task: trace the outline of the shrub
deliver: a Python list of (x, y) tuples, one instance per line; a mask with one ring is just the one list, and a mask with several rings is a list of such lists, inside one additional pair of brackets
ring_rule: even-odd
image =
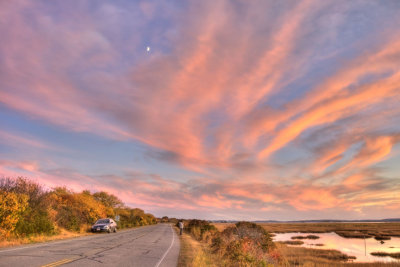
[(276, 261), (276, 259), (280, 257), (276, 255), (275, 246), (270, 236), (266, 230), (257, 224), (248, 222), (239, 222), (234, 226), (226, 228), (218, 237), (214, 238), (212, 245), (213, 251), (223, 257), (229, 258), (230, 261), (237, 263), (237, 266), (246, 266), (251, 265), (262, 266)]
[(56, 217), (54, 218), (58, 225), (68, 230), (76, 231), (80, 231), (83, 226), (93, 224), (97, 219), (107, 217), (107, 214), (110, 213), (109, 209), (100, 202), (95, 199), (91, 194), (86, 191), (79, 193), (74, 193), (65, 188), (60, 187), (55, 189), (48, 195), (51, 203), (52, 214)]
[(15, 229), (15, 233), (18, 235), (44, 234), (50, 235), (56, 233), (54, 225), (49, 216), (47, 211), (43, 209), (33, 209), (29, 206), (24, 212), (21, 219), (18, 222)]
[(106, 217), (114, 217), (115, 213), (121, 216), (120, 228), (153, 224), (157, 222), (156, 218), (151, 214), (147, 214), (142, 210), (125, 207), (121, 200), (115, 196), (106, 192), (99, 192), (92, 194), (87, 190), (80, 193), (73, 192), (64, 187), (58, 187), (46, 192), (39, 184), (22, 177), (16, 178), (0, 178), (0, 237), (4, 238), (12, 235), (17, 236), (23, 236), (35, 234), (55, 234), (60, 227), (74, 231), (82, 231), (98, 219)]
[(26, 197), (26, 206), (20, 213), (17, 221), (12, 232), (17, 235), (27, 235), (39, 233), (51, 234), (54, 233), (54, 226), (47, 213), (48, 203), (46, 200), (47, 194), (39, 184), (22, 177), (15, 178), (17, 179), (5, 178), (0, 180), (0, 188), (9, 194), (14, 194)]
[(0, 237), (6, 237), (10, 235), (14, 231), (17, 224), (22, 214), (28, 205), (28, 197), (25, 195), (12, 192), (7, 192), (3, 190), (0, 190)]
[(142, 210), (137, 208), (131, 209), (133, 208), (124, 207), (126, 208), (119, 208), (115, 209), (115, 213), (119, 215), (120, 216), (120, 220), (118, 224), (119, 228), (126, 228), (138, 226), (149, 225), (157, 223), (157, 221), (155, 217), (151, 214), (147, 214)]
[(192, 219), (194, 220), (187, 221), (183, 224), (185, 224), (185, 231), (192, 235), (194, 238), (200, 241), (204, 241), (208, 242), (211, 241), (218, 232), (217, 228), (215, 226), (204, 220), (200, 220)]

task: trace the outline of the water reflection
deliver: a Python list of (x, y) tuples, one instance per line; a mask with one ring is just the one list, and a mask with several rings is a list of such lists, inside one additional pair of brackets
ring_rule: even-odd
[[(373, 238), (364, 239), (352, 238), (344, 238), (334, 233), (284, 233), (282, 234), (276, 233), (276, 236), (273, 237), (274, 241), (290, 241), (292, 236), (304, 236), (312, 234), (321, 237), (318, 239), (313, 240), (307, 239), (302, 239), (303, 243), (302, 247), (321, 249), (333, 249), (338, 250), (350, 256), (356, 256), (357, 258), (354, 262), (372, 262), (376, 261), (387, 262), (400, 262), (400, 260), (389, 257), (379, 257), (370, 255), (371, 252), (390, 252), (388, 253), (400, 252), (400, 238), (392, 237), (391, 240), (385, 240), (383, 244)], [(323, 246), (317, 246), (315, 245), (320, 243), (325, 245)]]

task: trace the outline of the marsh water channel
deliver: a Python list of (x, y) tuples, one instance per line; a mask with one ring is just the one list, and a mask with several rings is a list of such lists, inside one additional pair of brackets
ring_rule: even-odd
[[(384, 243), (373, 238), (362, 239), (358, 238), (345, 238), (340, 236), (333, 232), (329, 233), (273, 233), (277, 236), (272, 237), (274, 241), (292, 241), (298, 239), (292, 239), (292, 237), (297, 236), (318, 235), (320, 239), (300, 239), (305, 243), (297, 246), (318, 249), (332, 249), (340, 251), (350, 256), (355, 256), (356, 258), (353, 262), (374, 262), (378, 261), (383, 262), (400, 262), (400, 260), (387, 256), (381, 257), (370, 255), (371, 252), (381, 252), (396, 253), (400, 252), (400, 237), (392, 237), (391, 240), (384, 240)], [(323, 244), (323, 246), (319, 246), (315, 244)]]

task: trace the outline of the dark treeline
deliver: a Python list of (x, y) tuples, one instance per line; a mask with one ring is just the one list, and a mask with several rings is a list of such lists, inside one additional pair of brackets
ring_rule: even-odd
[(19, 177), (20, 178), (0, 178), (0, 238), (15, 237), (20, 237), (38, 234), (54, 235), (59, 233), (63, 229), (71, 231), (80, 232), (87, 231), (90, 225), (94, 223), (97, 219), (106, 217), (113, 218), (118, 214), (120, 216), (120, 220), (118, 224), (119, 228), (125, 228), (153, 224), (157, 222), (155, 217), (151, 214), (147, 214), (142, 209), (126, 207), (122, 201), (115, 196), (106, 192), (97, 192), (92, 194), (90, 191), (86, 190), (79, 193), (74, 192), (65, 187), (57, 187), (50, 190), (44, 190), (41, 185), (28, 179)]

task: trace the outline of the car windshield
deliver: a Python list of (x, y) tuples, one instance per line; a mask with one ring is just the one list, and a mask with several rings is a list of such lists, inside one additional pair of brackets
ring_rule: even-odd
[(97, 221), (96, 224), (99, 224), (110, 223), (110, 220), (108, 219), (101, 219)]

